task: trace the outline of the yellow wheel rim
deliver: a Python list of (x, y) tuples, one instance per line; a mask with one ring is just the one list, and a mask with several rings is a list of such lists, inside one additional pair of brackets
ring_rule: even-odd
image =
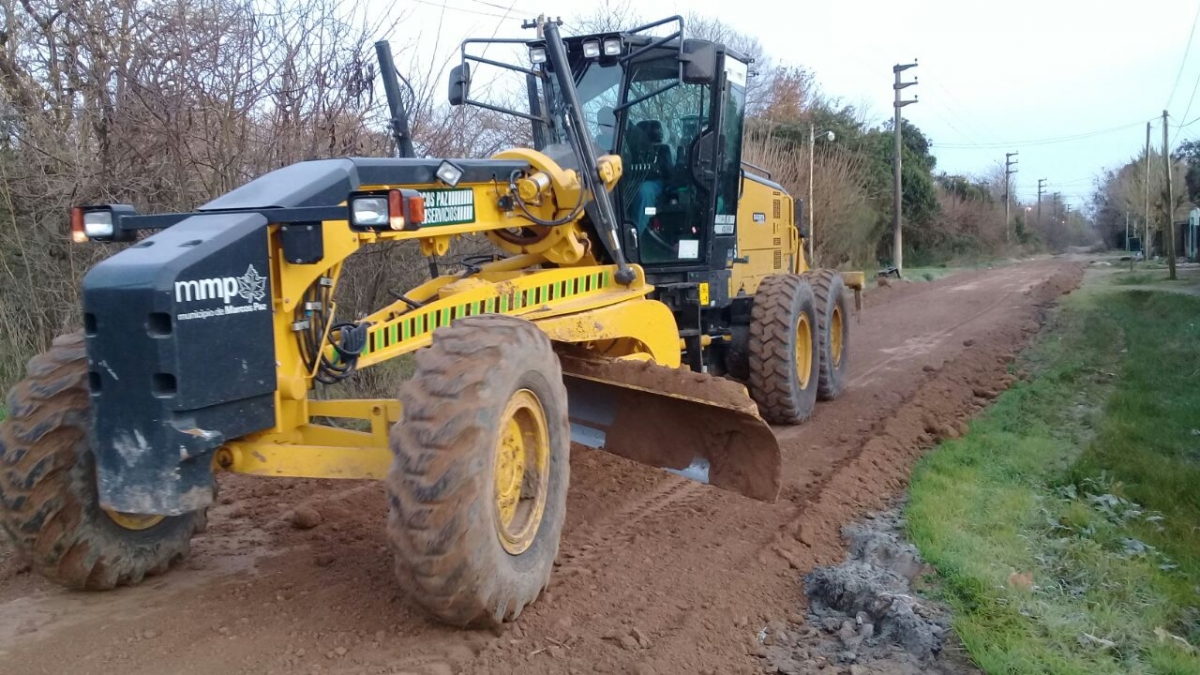
[(831, 341), (832, 362), (834, 367), (839, 366), (842, 359), (844, 339), (843, 317), (839, 307), (835, 306), (833, 310), (830, 341)]
[(549, 475), (550, 445), (546, 416), (540, 400), (530, 389), (520, 389), (511, 396), (502, 415), (496, 449), (494, 476), (495, 522), (500, 543), (509, 554), (518, 555), (526, 551), (532, 544), (538, 531), (546, 504)]
[(119, 526), (128, 530), (139, 531), (148, 529), (155, 526), (163, 520), (165, 516), (157, 515), (131, 514), (105, 509), (105, 512), (112, 521)]
[(807, 389), (812, 373), (812, 332), (810, 323), (807, 315), (802, 313), (797, 324), (795, 346), (795, 359), (797, 375), (801, 389)]

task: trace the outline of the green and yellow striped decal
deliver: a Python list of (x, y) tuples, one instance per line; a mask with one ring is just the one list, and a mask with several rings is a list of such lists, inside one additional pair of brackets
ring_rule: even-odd
[(561, 280), (514, 291), (504, 295), (447, 306), (433, 306), (411, 311), (389, 322), (373, 327), (368, 334), (368, 342), (363, 354), (368, 354), (430, 334), (436, 329), (445, 326), (460, 318), (483, 314), (507, 314), (520, 312), (547, 302), (567, 299), (611, 287), (613, 281), (611, 271), (606, 269), (599, 271), (580, 275), (571, 279)]

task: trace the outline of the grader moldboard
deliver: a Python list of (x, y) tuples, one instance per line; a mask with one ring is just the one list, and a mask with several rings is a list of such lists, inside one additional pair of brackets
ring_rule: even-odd
[[(9, 394), (8, 417), (0, 427), (0, 523), (38, 573), (72, 588), (107, 589), (160, 573), (189, 552), (189, 540), (204, 526), (218, 471), (273, 476), (385, 480), (391, 509), (386, 528), (399, 580), (414, 600), (442, 621), (462, 625), (513, 620), (548, 585), (563, 526), (572, 440), (761, 500), (774, 501), (779, 488), (781, 453), (767, 422), (794, 424), (808, 419), (818, 398), (835, 398), (845, 385), (849, 344), (847, 287), (862, 289), (862, 274), (807, 269), (797, 208), (782, 187), (743, 169), (740, 160), (748, 60), (721, 44), (685, 38), (682, 18), (674, 17), (625, 32), (565, 38), (551, 21), (527, 44), (531, 66), (490, 61), (472, 50), (500, 40), (467, 41), (450, 79), (451, 104), (490, 105), (470, 98), (471, 64), (495, 64), (526, 77), (529, 111), (505, 110), (530, 120), (535, 148), (511, 149), (488, 159), (415, 159), (385, 42), (379, 48), (400, 157), (307, 161), (271, 172), (187, 214), (140, 215), (126, 205), (87, 206), (72, 210), (73, 239), (133, 243), (95, 266), (83, 281), (83, 331), (57, 339)], [(415, 241), (431, 260), (446, 254), (455, 238), (480, 232), (505, 253), (431, 278), (364, 319), (338, 319), (333, 301), (342, 265), (357, 250), (384, 242)], [(356, 372), (415, 351), (415, 372), (394, 400), (334, 400), (313, 396), (314, 388), (339, 382)]]

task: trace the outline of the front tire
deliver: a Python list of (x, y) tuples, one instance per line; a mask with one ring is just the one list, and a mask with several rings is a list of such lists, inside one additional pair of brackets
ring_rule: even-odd
[(435, 332), (432, 346), (417, 354), (415, 375), (401, 387), (402, 419), (393, 427), (390, 438), (395, 459), (387, 481), (390, 499), (388, 539), (395, 554), (397, 578), (415, 601), (443, 622), (459, 626), (495, 624), (514, 619), (536, 599), (549, 582), (565, 516), (569, 466), (569, 428), (566, 393), (559, 362), (546, 335), (530, 322), (503, 315), (468, 317)]
[(110, 512), (101, 507), (98, 497), (95, 462), (90, 436), (90, 397), (87, 386), (87, 366), (84, 339), (80, 333), (57, 338), (49, 351), (29, 361), (26, 379), (17, 384), (8, 396), (8, 417), (0, 425), (0, 529), (4, 530), (38, 573), (64, 586), (79, 589), (100, 590), (139, 583), (144, 577), (160, 573), (189, 553), (191, 537), (206, 526), (206, 511), (171, 517), (143, 516)]
[(817, 349), (815, 299), (808, 281), (799, 275), (772, 275), (762, 281), (755, 295), (752, 309), (749, 342), (749, 376), (748, 388), (764, 419), (773, 424), (799, 424), (810, 418), (816, 402), (819, 358)]

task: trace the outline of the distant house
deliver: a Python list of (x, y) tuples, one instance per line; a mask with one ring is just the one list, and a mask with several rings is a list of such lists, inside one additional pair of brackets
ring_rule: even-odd
[(1189, 217), (1183, 228), (1183, 233), (1182, 245), (1180, 250), (1186, 259), (1193, 262), (1200, 262), (1200, 219), (1200, 208), (1193, 208), (1189, 213)]
[[(1175, 222), (1176, 248), (1176, 255), (1180, 260), (1200, 261), (1200, 208), (1194, 208), (1189, 211), (1187, 220), (1180, 220)], [(1159, 230), (1152, 233), (1152, 255), (1157, 256), (1165, 256), (1167, 252), (1165, 232)]]

